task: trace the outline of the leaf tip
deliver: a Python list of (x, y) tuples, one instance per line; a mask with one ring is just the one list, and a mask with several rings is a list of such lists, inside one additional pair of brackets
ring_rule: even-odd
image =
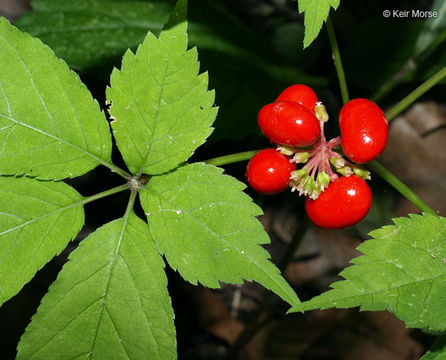
[(295, 313), (304, 313), (304, 310), (302, 308), (302, 303), (298, 303), (300, 304), (291, 305), (293, 306), (286, 312), (286, 316), (287, 315)]

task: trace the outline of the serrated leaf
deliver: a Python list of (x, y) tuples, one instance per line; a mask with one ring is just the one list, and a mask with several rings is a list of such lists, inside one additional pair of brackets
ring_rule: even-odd
[(211, 125), (217, 115), (217, 108), (213, 107), (215, 95), (213, 91), (208, 91), (208, 73), (199, 74), (198, 51), (194, 48), (187, 51), (187, 25), (185, 19), (179, 19), (176, 23), (163, 30), (159, 39), (149, 32), (144, 42), (138, 49), (135, 56), (130, 50), (124, 56), (121, 70), (114, 69), (111, 78), (111, 88), (107, 88), (107, 98), (112, 101), (111, 115), (115, 118), (112, 125), (117, 144), (129, 169), (134, 173), (159, 174), (173, 169), (191, 156), (194, 150), (202, 144), (212, 131)]
[(13, 27), (5, 18), (0, 19), (0, 175), (16, 175), (27, 174), (43, 179), (59, 179), (81, 175), (101, 164), (108, 165), (111, 161), (111, 138), (108, 124), (97, 103), (75, 73), (69, 70), (65, 63), (57, 58), (50, 49), (39, 41)]
[(304, 37), (304, 48), (308, 47), (317, 37), (321, 29), (323, 24), (326, 20), (332, 7), (336, 10), (339, 5), (340, 0), (298, 0), (299, 13), (304, 13), (305, 36)]
[(84, 240), (74, 252), (45, 297), (22, 338), (18, 348), (18, 359), (102, 359), (106, 360), (123, 359), (176, 359), (175, 331), (173, 324), (173, 312), (167, 289), (167, 280), (163, 269), (164, 265), (151, 238), (146, 224), (133, 213), (127, 217), (121, 218), (101, 227)]
[(33, 277), (38, 270), (66, 247), (67, 243), (77, 235), (84, 223), (84, 214), (82, 204), (82, 197), (73, 189), (64, 183), (42, 182), (27, 178), (0, 177), (0, 305), (18, 293), (21, 288)]
[(261, 215), (263, 211), (242, 191), (246, 186), (230, 176), (222, 175), (222, 169), (199, 163), (181, 167), (166, 175), (153, 177), (145, 187), (140, 190), (140, 199), (147, 216), (149, 227), (160, 252), (164, 254), (171, 267), (179, 271), (183, 278), (196, 285), (197, 281), (205, 286), (216, 288), (220, 287), (219, 281), (230, 283), (241, 283), (243, 278), (249, 281), (254, 280), (271, 290), (292, 305), (299, 303), (297, 296), (280, 274), (279, 270), (268, 260), (270, 254), (259, 245), (269, 243), (269, 239), (262, 226), (254, 216)]
[(136, 47), (144, 38), (148, 30), (157, 33), (161, 30), (173, 6), (173, 1), (167, 0), (138, 1), (128, 0), (79, 0), (75, 1), (57, 0), (32, 0), (32, 11), (19, 18), (16, 24), (19, 28), (39, 38), (53, 49), (57, 55), (65, 60), (72, 68), (83, 69), (101, 64), (104, 60), (120, 56), (127, 48)]
[(343, 270), (340, 274), (345, 280), (336, 282), (331, 285), (332, 289), (314, 298), (295, 307), (292, 311), (332, 308), (349, 308), (359, 306), (361, 310), (377, 311), (382, 310), (388, 310), (404, 321), (408, 327), (425, 328), (440, 331), (446, 329), (446, 314), (444, 310), (444, 296), (446, 289), (446, 218), (426, 214), (422, 215), (413, 215), (409, 218), (400, 218), (392, 219), (395, 225), (383, 227), (370, 233), (373, 238), (361, 244), (358, 248), (364, 255), (351, 260), (354, 265)]
[[(244, 139), (256, 134), (256, 117), (258, 109), (275, 96), (276, 92), (292, 83), (302, 83), (312, 86), (326, 86), (327, 78), (311, 76), (303, 64), (309, 65), (315, 62), (308, 58), (309, 52), (297, 62), (289, 57), (283, 58), (265, 40), (262, 33), (254, 30), (231, 15), (226, 5), (222, 2), (203, 0), (195, 0), (189, 3), (188, 28), (189, 47), (197, 46), (200, 52), (201, 68), (209, 71), (211, 88), (217, 89), (216, 102), (220, 108), (218, 118), (214, 124), (215, 129), (209, 141), (217, 142), (223, 139)], [(169, 9), (173, 7), (173, 1), (169, 0), (142, 1), (122, 0), (78, 0), (74, 1), (56, 0), (34, 0), (32, 10), (16, 21), (18, 27), (40, 38), (73, 68), (88, 72), (94, 71), (96, 77), (109, 78), (111, 65), (116, 63), (128, 48), (135, 49), (143, 40), (148, 30), (157, 35), (168, 15)], [(146, 3), (153, 3), (154, 7), (148, 14)], [(162, 13), (156, 13), (159, 6), (163, 7)]]
[(429, 350), (420, 360), (446, 360), (446, 336), (442, 335), (436, 340)]

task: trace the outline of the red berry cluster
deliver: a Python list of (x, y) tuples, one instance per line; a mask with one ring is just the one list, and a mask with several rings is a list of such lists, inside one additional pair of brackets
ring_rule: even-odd
[[(374, 103), (367, 99), (353, 99), (343, 106), (339, 115), (340, 136), (327, 141), (324, 134), (324, 125), (329, 118), (324, 106), (318, 99), (313, 90), (306, 85), (292, 85), (281, 93), (274, 103), (265, 105), (258, 114), (258, 125), (265, 136), (278, 147), (274, 148), (264, 149), (250, 159), (247, 169), (247, 177), (249, 185), (260, 193), (271, 194), (281, 192), (288, 187), (302, 195), (306, 196), (305, 209), (311, 220), (318, 226), (330, 229), (343, 228), (361, 221), (367, 214), (371, 206), (372, 194), (365, 180), (370, 178), (370, 173), (359, 165), (370, 161), (377, 157), (386, 147), (388, 132), (388, 122), (382, 110)], [(347, 160), (335, 149), (341, 146)], [(298, 164), (303, 164), (301, 168), (297, 168)]]

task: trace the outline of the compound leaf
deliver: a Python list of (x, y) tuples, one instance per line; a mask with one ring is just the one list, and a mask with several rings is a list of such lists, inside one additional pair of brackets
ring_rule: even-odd
[(268, 243), (269, 239), (261, 224), (253, 217), (262, 214), (261, 209), (242, 191), (246, 186), (230, 176), (222, 175), (222, 169), (200, 163), (182, 166), (168, 175), (154, 176), (140, 192), (141, 201), (146, 214), (151, 232), (160, 252), (164, 254), (171, 267), (179, 271), (183, 278), (196, 285), (197, 281), (205, 286), (219, 288), (219, 281), (230, 283), (242, 283), (242, 278), (257, 281), (292, 305), (300, 303), (297, 296), (280, 274), (279, 270), (268, 260), (269, 256), (268, 252), (258, 245)]
[(176, 343), (173, 322), (173, 312), (168, 292), (163, 260), (158, 254), (145, 223), (132, 212), (129, 215), (101, 227), (84, 240), (74, 252), (45, 297), (22, 338), (18, 348), (18, 359), (102, 359), (106, 360), (123, 359), (176, 359)]
[(75, 73), (69, 70), (66, 64), (57, 58), (52, 51), (39, 40), (19, 31), (4, 18), (0, 18), (0, 105), (0, 174), (9, 175), (27, 174), (42, 179), (59, 179), (81, 175), (100, 164), (108, 165), (111, 161), (111, 138), (108, 124), (97, 103)]
[(446, 218), (428, 214), (422, 215), (412, 215), (408, 218), (400, 218), (392, 219), (395, 225), (382, 227), (370, 233), (373, 238), (361, 244), (358, 248), (364, 255), (351, 260), (354, 265), (343, 270), (340, 274), (345, 280), (339, 281), (332, 284), (332, 289), (314, 298), (295, 307), (294, 311), (331, 308), (349, 308), (359, 306), (361, 310), (377, 311), (382, 310), (388, 310), (404, 321), (408, 327), (423, 328), (440, 331), (446, 329), (446, 314), (444, 310), (444, 295), (446, 291)]
[(75, 1), (57, 0), (32, 0), (32, 11), (19, 18), (16, 24), (19, 28), (39, 38), (54, 50), (57, 56), (65, 60), (73, 69), (83, 69), (101, 64), (105, 60), (120, 56), (128, 48), (137, 46), (144, 38), (148, 29), (155, 33), (159, 33), (173, 6), (173, 1), (165, 0), (138, 1), (130, 0), (79, 0)]
[(332, 7), (336, 10), (339, 5), (340, 0), (298, 0), (299, 13), (305, 13), (304, 26), (305, 24), (304, 48), (308, 47), (317, 37), (321, 29), (323, 24), (326, 20), (329, 14), (330, 8)]
[(111, 114), (115, 119), (112, 125), (117, 144), (129, 169), (134, 173), (159, 174), (173, 169), (191, 156), (194, 150), (202, 144), (212, 131), (211, 125), (217, 115), (217, 108), (213, 107), (215, 93), (208, 90), (208, 73), (199, 74), (199, 65), (197, 52), (195, 48), (187, 51), (187, 27), (184, 8), (180, 12), (179, 4), (173, 12), (173, 17), (158, 39), (149, 32), (144, 42), (138, 49), (135, 56), (129, 49), (123, 59), (121, 70), (114, 69), (111, 78), (111, 88), (107, 88), (107, 98), (112, 101)]
[(84, 214), (82, 204), (82, 197), (73, 189), (64, 183), (42, 182), (27, 178), (0, 177), (0, 305), (18, 293), (21, 288), (33, 277), (38, 270), (66, 247), (67, 243), (77, 235), (84, 223)]
[(420, 360), (446, 360), (446, 336), (442, 335), (436, 340), (429, 350)]

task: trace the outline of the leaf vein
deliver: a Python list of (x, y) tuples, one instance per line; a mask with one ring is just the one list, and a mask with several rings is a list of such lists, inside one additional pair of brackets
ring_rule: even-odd
[[(183, 209), (181, 209), (183, 214), (187, 215), (189, 217), (200, 225), (206, 230), (226, 245), (232, 248), (250, 263), (254, 265), (263, 273), (277, 285), (283, 289), (283, 284), (277, 281), (277, 279), (271, 276), (271, 273), (270, 273), (254, 260), (247, 256), (244, 251), (241, 251), (236, 245), (229, 242), (225, 240), (225, 237), (221, 235), (214, 231), (210, 228), (204, 223), (200, 220), (195, 217), (187, 211)], [(176, 206), (175, 204), (171, 203), (166, 199), (157, 194), (154, 190), (146, 188), (145, 189), (155, 194), (174, 207), (180, 209), (181, 207)]]
[[(141, 308), (141, 309), (145, 316), (147, 322), (148, 328), (151, 334), (153, 341), (155, 344), (159, 359), (163, 359), (162, 358), (160, 350), (159, 345), (156, 340), (152, 329), (150, 325), (150, 320), (144, 308), (142, 301), (142, 296), (139, 290), (133, 275), (128, 266), (128, 265), (125, 260), (122, 256), (119, 256), (123, 262), (124, 266), (126, 269), (132, 281), (132, 283), (137, 294), (137, 297), (139, 301)], [(148, 265), (149, 270), (153, 273)], [(156, 279), (155, 275), (152, 279)], [(133, 243), (135, 244), (135, 242), (133, 239)]]
[[(157, 104), (158, 104), (158, 109), (154, 122), (153, 133), (152, 131), (153, 136), (156, 134), (157, 125), (160, 117), (161, 109), (160, 111), (162, 97), (164, 92), (164, 87), (160, 84), (161, 87), (159, 96)], [(162, 80), (163, 85), (166, 80), (168, 69), (170, 65), (173, 52), (173, 43), (175, 39), (175, 37), (171, 37), (171, 45), (165, 68)], [(153, 138), (149, 141), (149, 143), (144, 158), (139, 171), (138, 170), (138, 174), (141, 174), (143, 170), (153, 144)], [(152, 65), (151, 67), (149, 63), (148, 66), (152, 72)]]
[(121, 338), (117, 327), (108, 309), (107, 310), (107, 306), (105, 306), (104, 312), (107, 314), (114, 329), (116, 334), (117, 335), (119, 339), (119, 343), (123, 349), (128, 359), (130, 360), (131, 358), (127, 349), (124, 345), (124, 344)]
[(48, 330), (53, 331), (54, 333), (46, 342), (37, 349), (35, 351), (29, 360), (31, 360), (42, 350), (48, 345), (49, 345), (54, 338), (63, 331), (81, 315), (98, 302), (102, 300), (102, 296), (101, 298), (96, 299), (88, 305), (74, 317), (63, 327), (61, 329), (53, 330), (48, 328)]

